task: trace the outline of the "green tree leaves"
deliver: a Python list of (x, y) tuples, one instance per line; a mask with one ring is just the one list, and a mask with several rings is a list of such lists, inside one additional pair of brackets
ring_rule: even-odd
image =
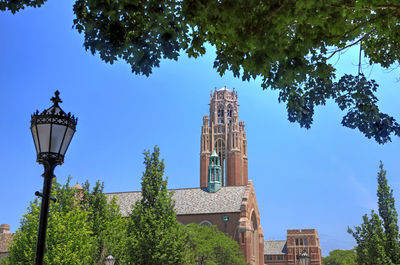
[(395, 207), (395, 203), (393, 195), (393, 190), (391, 190), (387, 183), (386, 172), (383, 168), (383, 164), (381, 162), (380, 167), (380, 171), (377, 178), (378, 180), (378, 192), (377, 190), (379, 215), (382, 220), (382, 225), (385, 231), (386, 238), (385, 247), (386, 252), (390, 259), (396, 264), (400, 264), (400, 249), (399, 236), (398, 215)]
[(94, 54), (98, 52), (102, 60), (111, 64), (118, 59), (122, 59), (131, 65), (132, 72), (149, 76), (152, 72), (153, 67), (159, 67), (160, 59), (166, 58), (171, 59), (177, 59), (181, 48), (185, 47), (187, 26), (183, 22), (183, 18), (180, 14), (180, 6), (178, 2), (169, 0), (159, 1), (129, 1), (125, 0), (117, 1), (99, 1), (77, 0), (74, 5), (74, 12), (76, 16), (74, 20), (74, 26), (80, 33), (84, 33), (85, 39), (84, 46)]
[(366, 215), (363, 216), (363, 223), (353, 229), (348, 228), (348, 232), (353, 235), (357, 243), (356, 251), (357, 255), (356, 260), (358, 265), (381, 265), (400, 264), (400, 254), (399, 229), (398, 225), (397, 214), (394, 203), (393, 192), (387, 184), (386, 173), (381, 162), (377, 179), (378, 181), (378, 189), (377, 193), (378, 199), (378, 207), (379, 215), (372, 211), (370, 218)]
[(191, 263), (186, 263), (186, 264), (209, 265), (245, 265), (247, 264), (239, 248), (238, 243), (220, 231), (214, 226), (210, 226), (198, 225), (193, 223), (183, 227), (187, 236), (187, 245), (190, 251), (189, 253)]
[(338, 249), (331, 251), (327, 257), (323, 258), (323, 264), (326, 265), (356, 265), (356, 254), (354, 250), (341, 250)]
[[(50, 204), (50, 212), (49, 216), (46, 243), (47, 248), (45, 253), (44, 260), (44, 264), (76, 264), (76, 262), (80, 264), (89, 264), (92, 258), (91, 254), (94, 248), (94, 242), (90, 228), (86, 220), (88, 213), (81, 210), (78, 206), (74, 207), (73, 193), (73, 189), (69, 186), (69, 182), (63, 186), (54, 181), (52, 195), (58, 198), (57, 202)], [(11, 264), (34, 264), (40, 207), (39, 200), (35, 199), (31, 204), (27, 212), (22, 218), (20, 227), (16, 234), (10, 249), (10, 255), (9, 259)]]
[(131, 264), (144, 264), (148, 265), (169, 264), (185, 264), (185, 246), (182, 228), (176, 220), (176, 214), (174, 210), (174, 203), (172, 199), (172, 195), (167, 189), (167, 180), (163, 180), (164, 168), (164, 161), (159, 159), (160, 152), (158, 147), (156, 146), (151, 154), (148, 150), (144, 153), (145, 157), (144, 163), (146, 168), (142, 178), (142, 199), (134, 205), (129, 221), (128, 230), (129, 243), (128, 244), (128, 253)]
[[(391, 141), (391, 135), (400, 136), (400, 125), (390, 115), (379, 112), (375, 93), (378, 86), (373, 80), (367, 81), (364, 76), (352, 76), (348, 73), (337, 79), (335, 67), (328, 60), (349, 47), (359, 45), (367, 62), (387, 68), (398, 65), (400, 61), (400, 6), (395, 0), (381, 1), (370, 0), (354, 1), (331, 0), (327, 1), (293, 0), (284, 1), (278, 0), (265, 1), (251, 0), (207, 0), (203, 1), (191, 0), (104, 0), (100, 1), (76, 0), (73, 8), (75, 13), (74, 26), (77, 31), (84, 34), (84, 47), (93, 54), (98, 53), (101, 59), (109, 63), (121, 59), (130, 64), (133, 73), (149, 76), (154, 67), (158, 67), (162, 59), (178, 59), (180, 51), (184, 50), (191, 58), (206, 54), (205, 44), (210, 44), (216, 48), (216, 57), (213, 65), (221, 76), (227, 71), (231, 71), (235, 77), (241, 77), (243, 81), (259, 77), (262, 81), (262, 89), (279, 90), (279, 101), (286, 103), (289, 121), (299, 123), (300, 127), (311, 128), (315, 106), (324, 105), (329, 98), (341, 102), (343, 89), (351, 93), (354, 88), (348, 81), (356, 81), (356, 86), (363, 88), (365, 94), (372, 94), (367, 104), (351, 101), (346, 104), (347, 113), (343, 119), (342, 124), (347, 127), (360, 130), (366, 137), (373, 138), (381, 144)], [(0, 10), (9, 10), (14, 13), (27, 6), (40, 6), (45, 0), (0, 0)]]
[[(50, 210), (47, 229), (46, 248), (44, 259), (44, 264), (58, 264), (62, 265), (79, 264), (98, 264), (104, 260), (105, 255), (112, 254), (118, 257), (121, 262), (125, 261), (124, 247), (126, 242), (125, 237), (120, 235), (126, 235), (126, 222), (122, 219), (117, 206), (114, 200), (108, 203), (102, 191), (102, 184), (98, 183), (91, 192), (87, 182), (83, 190), (70, 187), (69, 180), (65, 185), (61, 185), (54, 180), (52, 194), (57, 198), (57, 202), (50, 204)], [(21, 225), (16, 234), (10, 249), (10, 255), (9, 260), (10, 264), (34, 264), (40, 206), (40, 202), (36, 199), (30, 205), (21, 221)]]
[(39, 7), (43, 5), (47, 0), (0, 0), (0, 10), (9, 10), (14, 14), (22, 9), (23, 9), (28, 6), (29, 7)]

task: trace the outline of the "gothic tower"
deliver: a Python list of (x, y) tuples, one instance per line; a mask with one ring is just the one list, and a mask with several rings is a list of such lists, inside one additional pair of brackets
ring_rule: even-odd
[(200, 170), (200, 185), (203, 189), (207, 187), (207, 177), (210, 154), (215, 150), (220, 159), (222, 182), (222, 186), (230, 186), (247, 185), (248, 179), (247, 144), (245, 129), (243, 121), (239, 121), (237, 97), (237, 93), (234, 88), (232, 92), (225, 87), (210, 93), (210, 114), (203, 117), (203, 121), (201, 137)]

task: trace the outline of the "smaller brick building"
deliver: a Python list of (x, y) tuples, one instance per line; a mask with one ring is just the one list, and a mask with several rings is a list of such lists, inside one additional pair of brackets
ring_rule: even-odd
[(310, 265), (322, 265), (322, 260), (321, 249), (319, 243), (319, 237), (317, 231), (314, 229), (288, 229), (287, 232), (287, 240), (268, 240), (264, 242), (264, 265), (294, 265), (298, 264), (297, 259), (297, 255), (302, 254), (304, 250), (311, 256)]
[(14, 234), (10, 233), (10, 226), (7, 224), (1, 224), (0, 227), (0, 259), (4, 258), (8, 256), (8, 248), (14, 236)]

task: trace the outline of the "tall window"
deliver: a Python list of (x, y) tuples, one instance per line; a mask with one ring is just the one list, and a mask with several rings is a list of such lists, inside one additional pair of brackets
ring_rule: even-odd
[(224, 111), (222, 107), (218, 107), (218, 117), (223, 117), (224, 115)]
[(308, 246), (308, 239), (306, 238), (296, 238), (295, 241), (296, 246)]
[(257, 227), (257, 222), (256, 217), (254, 213), (254, 211), (251, 218), (252, 228), (253, 228), (252, 235), (252, 256), (256, 257), (256, 261), (257, 259), (257, 238), (258, 234)]
[(228, 105), (227, 110), (227, 117), (232, 117), (232, 106), (230, 105)]

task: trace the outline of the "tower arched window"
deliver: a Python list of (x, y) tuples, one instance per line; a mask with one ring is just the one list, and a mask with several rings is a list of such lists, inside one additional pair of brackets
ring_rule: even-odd
[(218, 107), (218, 117), (223, 117), (224, 115), (224, 109), (222, 107)]
[(232, 117), (232, 106), (230, 105), (228, 105), (227, 110), (227, 117), (230, 117), (228, 118)]

